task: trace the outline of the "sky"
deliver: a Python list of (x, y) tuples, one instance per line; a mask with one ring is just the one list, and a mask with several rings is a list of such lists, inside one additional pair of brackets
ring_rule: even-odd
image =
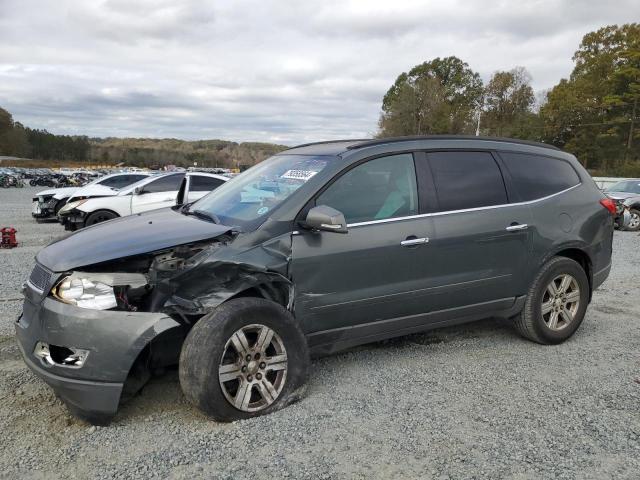
[(541, 0), (517, 1), (319, 0), (285, 1), (263, 0), (0, 0), (0, 106), (10, 111), (16, 120), (33, 128), (44, 128), (54, 133), (96, 136), (143, 137), (273, 142), (289, 145), (320, 140), (369, 137), (376, 133), (382, 98), (399, 73), (434, 57), (459, 56), (487, 82), (493, 72), (523, 65), (530, 72), (534, 89), (539, 93), (551, 87), (573, 70), (572, 56), (585, 33), (606, 25), (640, 21), (639, 0)]

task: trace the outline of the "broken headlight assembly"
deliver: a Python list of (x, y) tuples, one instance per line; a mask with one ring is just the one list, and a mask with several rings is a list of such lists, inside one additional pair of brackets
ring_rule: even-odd
[(54, 286), (51, 293), (54, 297), (63, 302), (82, 308), (101, 310), (113, 309), (121, 306), (123, 287), (132, 287), (139, 288), (147, 285), (147, 279), (143, 274), (125, 273), (102, 274), (75, 272), (70, 275), (66, 276)]

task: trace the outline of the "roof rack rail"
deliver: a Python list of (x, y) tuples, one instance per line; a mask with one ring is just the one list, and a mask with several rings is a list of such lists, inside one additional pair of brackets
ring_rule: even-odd
[(557, 150), (561, 150), (558, 147), (551, 145), (539, 142), (500, 137), (478, 136), (466, 135), (421, 135), (417, 136), (413, 136), (393, 137), (370, 140), (366, 140), (361, 143), (350, 145), (345, 148), (351, 150), (388, 143), (393, 143), (405, 141), (422, 140), (474, 140), (512, 143), (535, 146)]
[(287, 149), (288, 150), (310, 146), (315, 145), (330, 144), (335, 143), (358, 142), (365, 142), (372, 141), (372, 139), (340, 139), (338, 140), (330, 140), (314, 142), (307, 143), (294, 146)]

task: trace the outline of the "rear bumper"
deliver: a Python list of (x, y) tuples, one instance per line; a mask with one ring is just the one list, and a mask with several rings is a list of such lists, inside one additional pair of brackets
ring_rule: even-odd
[(611, 262), (606, 267), (593, 274), (593, 290), (595, 290), (605, 282), (608, 277), (610, 273), (611, 267)]

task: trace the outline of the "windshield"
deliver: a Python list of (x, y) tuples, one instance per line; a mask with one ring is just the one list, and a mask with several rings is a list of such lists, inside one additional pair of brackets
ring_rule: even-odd
[(324, 169), (332, 157), (322, 156), (288, 155), (277, 155), (260, 163), (219, 187), (192, 205), (189, 210), (193, 212), (201, 211), (214, 216), (224, 225), (238, 227), (242, 230), (249, 230), (262, 223), (268, 214), (287, 199), (294, 192), (316, 174)]
[(623, 181), (619, 182), (612, 186), (606, 189), (607, 192), (617, 192), (632, 193), (636, 193), (640, 194), (640, 180), (633, 180), (631, 181)]

